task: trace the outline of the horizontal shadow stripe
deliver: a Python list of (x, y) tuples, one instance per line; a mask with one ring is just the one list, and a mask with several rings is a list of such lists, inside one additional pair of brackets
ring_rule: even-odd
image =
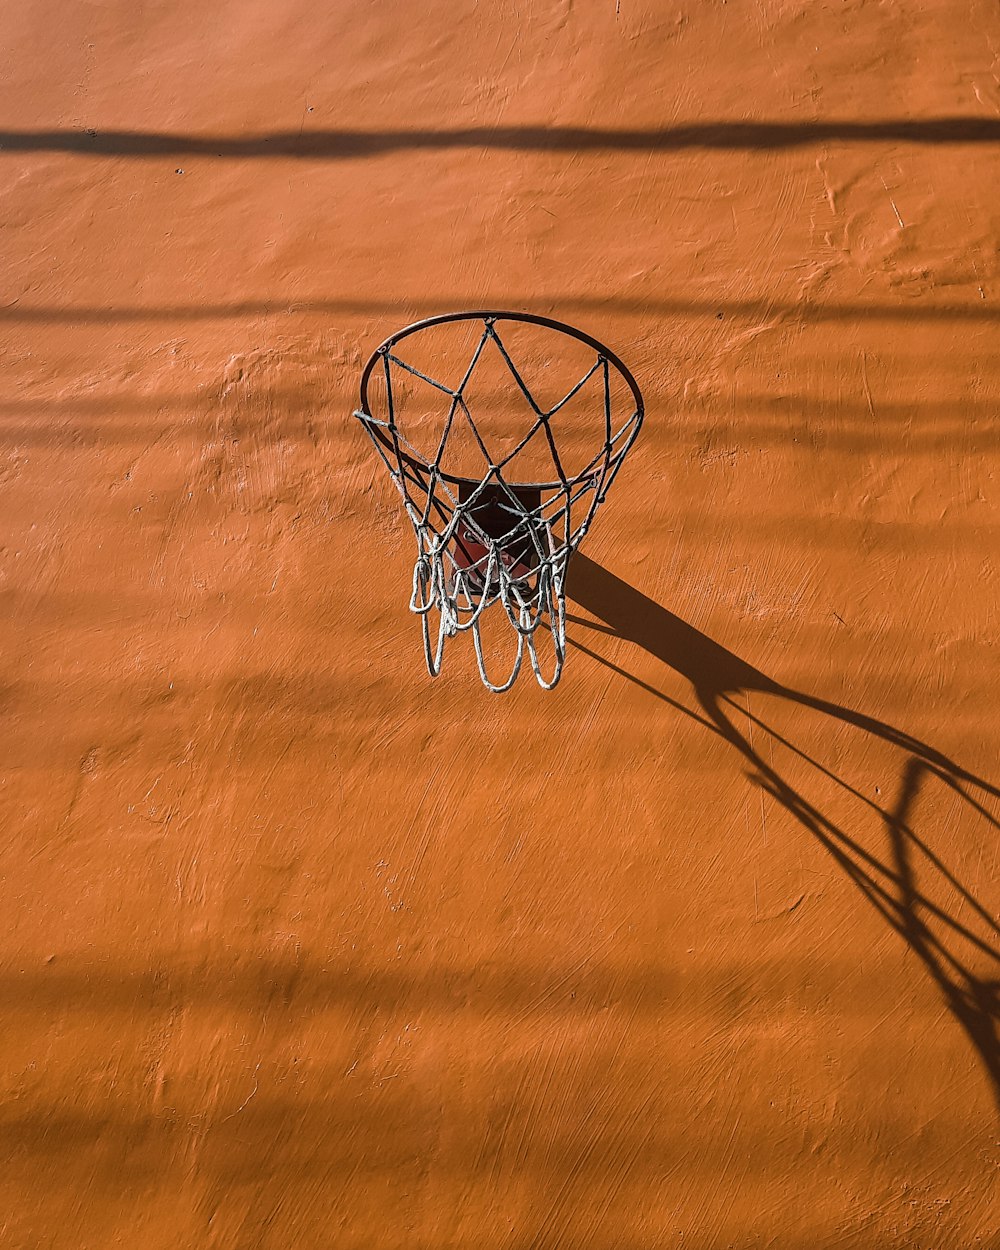
[(980, 144), (1000, 141), (1000, 119), (980, 117), (948, 116), (935, 118), (868, 121), (832, 120), (812, 122), (709, 121), (661, 128), (618, 130), (581, 127), (475, 127), (431, 130), (348, 130), (279, 131), (240, 135), (197, 135), (121, 130), (25, 130), (0, 132), (0, 150), (7, 152), (54, 151), (96, 156), (151, 157), (199, 156), (229, 158), (351, 159), (407, 150), (488, 149), (543, 152), (616, 151), (656, 152), (691, 149), (770, 150), (808, 146), (833, 141), (853, 143), (884, 142), (939, 144)]
[(895, 304), (833, 303), (817, 304), (772, 300), (718, 301), (630, 297), (567, 295), (542, 299), (509, 295), (493, 298), (462, 294), (429, 300), (402, 295), (394, 299), (331, 298), (327, 299), (259, 299), (195, 305), (91, 306), (20, 305), (19, 297), (0, 308), (0, 321), (51, 323), (120, 323), (166, 320), (194, 321), (259, 316), (315, 315), (340, 316), (390, 316), (401, 321), (466, 308), (509, 308), (558, 316), (573, 311), (603, 311), (618, 315), (761, 319), (782, 316), (793, 317), (806, 324), (866, 319), (911, 322), (923, 320), (989, 322), (1000, 321), (1000, 310), (976, 297), (974, 303), (926, 304), (912, 298)]
[[(896, 399), (874, 402), (870, 409), (866, 400), (796, 391), (772, 395), (749, 393), (723, 397), (701, 397), (697, 403), (682, 401), (675, 392), (647, 387), (643, 391), (648, 409), (655, 407), (668, 416), (675, 431), (691, 428), (696, 435), (705, 423), (728, 434), (747, 428), (747, 415), (772, 419), (773, 425), (750, 425), (755, 438), (774, 429), (783, 434), (789, 422), (808, 418), (862, 425), (864, 433), (885, 423), (931, 423), (935, 428), (946, 418), (960, 428), (947, 434), (952, 439), (970, 422), (989, 421), (991, 433), (1000, 437), (1000, 394), (995, 398), (942, 397), (937, 399)], [(187, 425), (199, 412), (214, 419), (215, 409), (232, 402), (215, 380), (189, 392), (116, 392), (10, 398), (0, 397), (0, 418), (70, 414), (107, 424), (140, 413), (161, 414), (178, 411), (189, 414)], [(334, 385), (323, 391), (307, 386), (275, 385), (266, 379), (257, 384), (249, 380), (237, 398), (245, 407), (255, 401), (267, 408), (268, 426), (263, 427), (256, 412), (246, 417), (247, 433), (255, 436), (307, 431), (307, 424), (294, 418), (313, 414), (320, 420), (324, 404), (354, 402), (353, 392), (347, 397)], [(499, 389), (477, 397), (476, 410), (510, 409), (510, 394)], [(32, 427), (44, 431), (58, 431), (54, 424), (38, 422)], [(149, 421), (135, 429), (163, 429), (163, 424)], [(442, 417), (448, 408), (447, 396), (442, 401)], [(235, 425), (242, 414), (234, 413)]]
[[(354, 1193), (390, 1176), (397, 1186), (403, 1177), (429, 1170), (466, 1186), (508, 1186), (520, 1181), (575, 1182), (592, 1191), (606, 1180), (610, 1162), (622, 1156), (629, 1162), (626, 1189), (646, 1191), (665, 1176), (717, 1175), (734, 1150), (742, 1157), (741, 1174), (759, 1182), (773, 1170), (791, 1167), (797, 1148), (793, 1138), (777, 1143), (769, 1151), (754, 1150), (754, 1124), (735, 1122), (722, 1134), (710, 1116), (678, 1121), (663, 1111), (677, 1106), (667, 1080), (687, 1077), (691, 1068), (660, 1060), (662, 1075), (649, 1073), (649, 1054), (626, 1051), (619, 1066), (577, 1063), (551, 1080), (536, 1107), (522, 1107), (514, 1092), (532, 1070), (525, 1063), (506, 1075), (509, 1086), (488, 1087), (496, 1123), (512, 1126), (516, 1148), (497, 1129), (486, 1129), (481, 1114), (465, 1124), (456, 1116), (449, 1132), (440, 1134), (442, 1110), (413, 1079), (420, 1076), (402, 1065), (383, 1077), (332, 1080), (317, 1094), (315, 1075), (295, 1092), (281, 1092), (280, 1077), (248, 1070), (230, 1078), (236, 1088), (206, 1096), (197, 1078), (172, 1077), (165, 1105), (153, 1111), (150, 1094), (121, 1092), (112, 1100), (102, 1088), (89, 1093), (88, 1105), (74, 1106), (36, 1098), (30, 1106), (0, 1111), (0, 1149), (8, 1160), (58, 1168), (75, 1179), (85, 1170), (88, 1190), (146, 1184), (184, 1166), (186, 1147), (197, 1142), (199, 1175), (228, 1188), (279, 1180), (287, 1190), (349, 1177)], [(855, 1137), (860, 1159), (867, 1159), (873, 1145)], [(261, 1092), (242, 1106), (236, 1101), (256, 1086)], [(951, 1112), (960, 1124), (960, 1107)]]
[[(671, 1013), (686, 1020), (736, 1018), (752, 1004), (772, 1011), (819, 1010), (838, 986), (849, 982), (859, 966), (849, 952), (836, 952), (823, 961), (811, 956), (764, 958), (751, 969), (723, 956), (706, 966), (687, 966), (665, 956), (664, 961), (610, 965), (597, 959), (543, 964), (499, 961), (478, 966), (452, 963), (411, 970), (383, 964), (304, 964), (261, 957), (206, 963), (187, 962), (180, 954), (153, 970), (65, 956), (50, 965), (32, 966), (22, 957), (16, 970), (0, 969), (0, 1001), (6, 1014), (30, 1015), (70, 1011), (167, 1013), (177, 1003), (214, 1012), (294, 1011), (298, 1020), (329, 1012), (399, 1011), (415, 1009), (472, 1020), (490, 1016), (502, 1032), (531, 1018), (617, 1009), (630, 1015)], [(865, 973), (865, 986), (875, 997), (891, 993), (899, 971), (888, 959), (884, 970)], [(866, 1016), (871, 1005), (861, 1000), (846, 1001), (836, 1009)]]

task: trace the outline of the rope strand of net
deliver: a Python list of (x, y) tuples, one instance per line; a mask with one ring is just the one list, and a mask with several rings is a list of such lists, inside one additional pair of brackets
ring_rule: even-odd
[[(358, 412), (399, 490), (417, 538), (418, 554), (414, 564), (410, 610), (421, 617), (426, 663), (432, 677), (440, 672), (447, 638), (472, 631), (480, 677), (489, 690), (500, 693), (513, 686), (527, 652), (537, 682), (550, 690), (561, 677), (566, 645), (565, 573), (569, 557), (585, 535), (638, 429), (639, 414), (637, 409), (616, 432), (612, 432), (608, 359), (598, 352), (596, 362), (555, 406), (545, 411), (535, 399), (496, 330), (494, 317), (485, 317), (482, 335), (458, 387), (448, 387), (385, 349), (383, 360), (389, 419), (383, 422), (365, 412)], [(494, 461), (465, 402), (464, 391), (488, 342), (493, 340), (536, 418), (529, 431), (508, 454)], [(548, 420), (576, 395), (597, 370), (603, 370), (605, 430), (603, 445), (584, 470), (571, 480), (564, 471)], [(394, 365), (451, 397), (451, 407), (434, 458), (429, 460), (406, 441), (396, 422), (391, 369)], [(558, 480), (557, 494), (534, 510), (525, 509), (504, 478), (504, 471), (541, 430), (545, 436)], [(460, 408), (488, 467), (478, 486), (461, 503), (451, 492), (441, 466)], [(519, 641), (510, 676), (497, 683), (488, 675), (480, 630), (483, 611), (500, 601)], [(477, 525), (471, 513), (492, 482), (508, 499), (499, 505), (516, 519), (502, 540), (494, 539)], [(487, 554), (476, 563), (475, 571), (460, 566), (451, 550), (459, 524), (471, 527)], [(502, 559), (505, 547), (523, 526), (519, 542), (529, 538), (535, 559), (528, 578), (513, 576)], [(547, 619), (555, 657), (552, 677), (544, 676), (535, 641), (536, 633)], [(573, 506), (590, 495), (584, 518), (573, 528)], [(383, 428), (390, 439), (392, 457), (380, 443), (372, 426)], [(435, 608), (439, 614), (437, 637), (432, 641), (431, 616)], [(552, 525), (563, 521), (561, 542), (555, 539)], [(550, 517), (543, 515), (558, 497), (562, 501)], [(420, 508), (411, 495), (411, 488), (424, 498)], [(431, 518), (436, 512), (445, 523), (439, 528)]]

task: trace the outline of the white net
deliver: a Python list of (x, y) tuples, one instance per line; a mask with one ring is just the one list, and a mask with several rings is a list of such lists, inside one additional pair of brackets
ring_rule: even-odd
[[(551, 690), (561, 677), (565, 656), (565, 583), (568, 560), (586, 534), (644, 419), (641, 395), (632, 376), (615, 355), (581, 332), (549, 319), (525, 314), (477, 312), (453, 314), (408, 326), (379, 346), (361, 377), (361, 407), (356, 413), (398, 487), (418, 542), (410, 609), (421, 617), (427, 668), (433, 677), (441, 671), (446, 640), (466, 631), (472, 634), (480, 677), (492, 692), (508, 691), (519, 677), (526, 654), (539, 685)], [(593, 354), (582, 375), (553, 404), (541, 407), (497, 328), (504, 323), (524, 323), (553, 330), (582, 344)], [(476, 417), (468, 395), (487, 348), (495, 348), (529, 413), (525, 432), (500, 454)], [(399, 342), (431, 327), (479, 321), (483, 330), (456, 385), (447, 386), (397, 353)], [(566, 473), (553, 429), (553, 419), (587, 388), (593, 388), (601, 409), (592, 413), (599, 446), (580, 470)], [(396, 397), (406, 376), (420, 380), (441, 398), (441, 426), (434, 453), (421, 452), (408, 437)], [(499, 603), (516, 637), (516, 652), (507, 677), (499, 681), (489, 673), (481, 628), (485, 612)], [(442, 469), (452, 440), (470, 438), (480, 463), (474, 475), (460, 476)], [(517, 464), (527, 450), (542, 447), (552, 459), (551, 481), (517, 481)], [(373, 413), (370, 398), (376, 379), (380, 380), (383, 412)], [(551, 641), (551, 659), (543, 663), (537, 642), (541, 632)], [(614, 412), (622, 389), (627, 396), (623, 414)]]

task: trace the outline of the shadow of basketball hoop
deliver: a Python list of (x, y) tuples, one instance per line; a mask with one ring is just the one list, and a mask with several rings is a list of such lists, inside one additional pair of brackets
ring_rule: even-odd
[[(579, 552), (571, 564), (567, 597), (604, 622), (603, 627), (569, 614), (570, 623), (633, 642), (691, 681), (698, 708), (695, 712), (601, 657), (574, 638), (573, 645), (666, 702), (727, 742), (749, 766), (749, 779), (770, 795), (826, 849), (849, 879), (920, 960), (980, 1058), (1000, 1111), (1000, 927), (988, 910), (946, 865), (929, 841), (915, 830), (915, 804), (927, 782), (937, 781), (996, 832), (1000, 825), (983, 800), (1000, 798), (1000, 788), (966, 770), (929, 745), (875, 718), (779, 684)], [(903, 756), (894, 800), (876, 802), (778, 732), (750, 709), (747, 694), (764, 694), (813, 711), (900, 750)], [(848, 833), (843, 820), (827, 814), (761, 750), (768, 740), (863, 804), (883, 836), (877, 850)], [(940, 903), (942, 890), (955, 901), (950, 905)]]

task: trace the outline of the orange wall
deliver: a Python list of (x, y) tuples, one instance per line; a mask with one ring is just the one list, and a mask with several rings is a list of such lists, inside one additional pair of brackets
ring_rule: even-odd
[[(303, 4), (64, 4), (7, 0), (1, 58), (0, 235), (3, 240), (0, 543), (0, 916), (0, 1244), (20, 1248), (507, 1250), (755, 1249), (960, 1250), (996, 1243), (998, 712), (997, 217), (1000, 29), (994, 4), (761, 3)], [(424, 673), (417, 624), (406, 610), (413, 542), (393, 490), (351, 417), (361, 362), (383, 336), (418, 315), (484, 303), (550, 313), (602, 337), (632, 365), (647, 396), (647, 426), (573, 572), (569, 661), (559, 690), (487, 695), (459, 643), (436, 683)]]

